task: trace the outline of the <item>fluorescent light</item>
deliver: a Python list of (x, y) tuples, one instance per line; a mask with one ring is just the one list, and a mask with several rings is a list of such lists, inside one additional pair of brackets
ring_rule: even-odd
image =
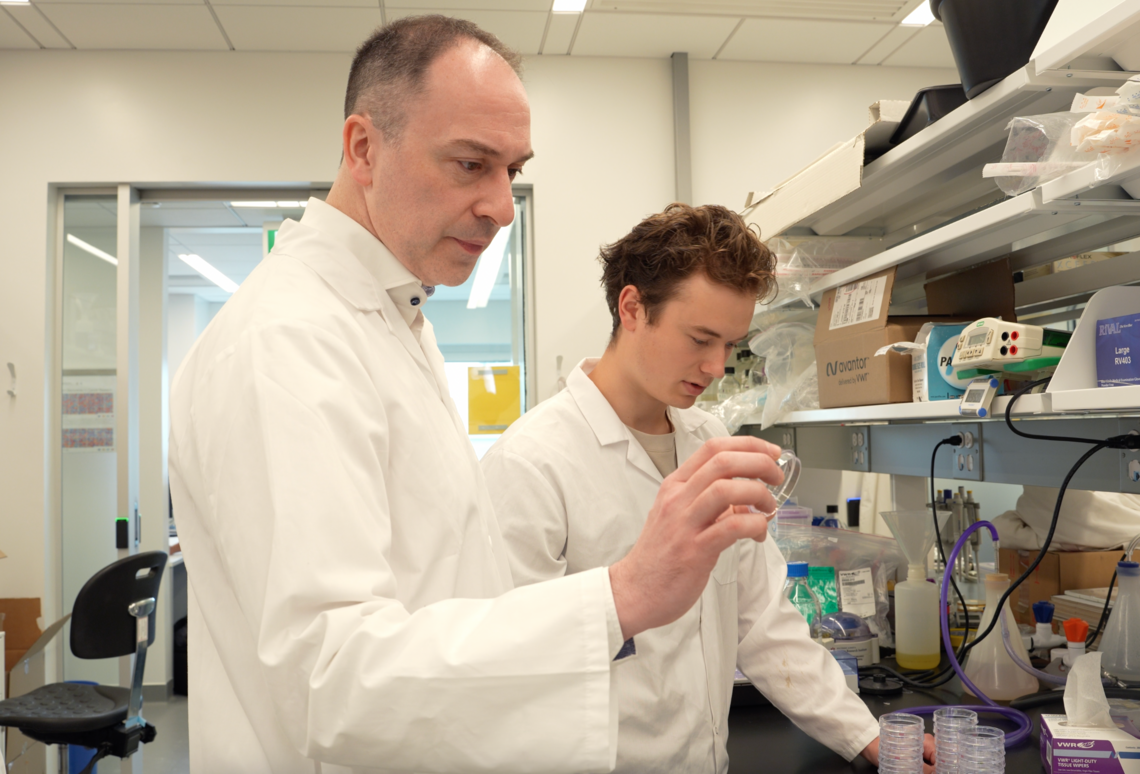
[(931, 10), (927, 0), (922, 0), (924, 1), (901, 22), (902, 26), (924, 27), (936, 20)]
[(69, 233), (65, 236), (67, 242), (115, 266), (119, 265), (116, 257), (97, 248)]
[(30, 5), (30, 0), (0, 0), (0, 5)]
[(509, 243), (511, 226), (500, 229), (480, 258), (476, 271), (470, 295), (466, 309), (486, 308), (493, 287), (498, 277)]
[(294, 208), (305, 208), (307, 205), (307, 201), (300, 201), (292, 200), (284, 201), (262, 200), (250, 200), (246, 201), (231, 201), (230, 205), (234, 207), (260, 208), (265, 209)]
[(582, 13), (586, 6), (587, 0), (554, 0), (552, 10), (556, 14), (573, 14)]
[(215, 267), (196, 254), (179, 254), (178, 257), (202, 276), (229, 293), (236, 291), (238, 285)]

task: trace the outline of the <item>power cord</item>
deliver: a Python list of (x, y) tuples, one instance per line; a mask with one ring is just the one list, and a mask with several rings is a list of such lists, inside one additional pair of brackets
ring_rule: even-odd
[[(1026, 438), (1071, 443), (1090, 443), (1093, 447), (1081, 456), (1066, 475), (1059, 490), (1048, 533), (1039, 552), (1032, 563), (1003, 594), (997, 604), (997, 610), (1002, 609), (1011, 595), (1035, 570), (1047, 554), (1056, 530), (1065, 493), (1072, 479), (1084, 463), (1102, 449), (1140, 450), (1140, 435), (1128, 434), (1100, 440), (1075, 437), (1043, 435), (1024, 432), (1017, 429), (1012, 422), (1012, 411), (1016, 401), (1034, 388), (1050, 381), (1051, 377), (1027, 383), (1020, 388), (1013, 394), (1005, 412), (1005, 421), (1010, 430), (1017, 435)], [(959, 659), (967, 653), (992, 632), (1000, 616), (994, 615), (986, 629), (982, 632), (960, 652)]]

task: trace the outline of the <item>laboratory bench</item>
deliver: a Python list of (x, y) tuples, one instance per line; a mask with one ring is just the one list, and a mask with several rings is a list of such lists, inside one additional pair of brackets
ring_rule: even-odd
[[(770, 704), (750, 685), (736, 685), (729, 717), (729, 735), (727, 744), (729, 759), (729, 774), (843, 774), (876, 772), (876, 768), (860, 756), (850, 763), (799, 729), (775, 707)], [(860, 697), (876, 717), (891, 712), (906, 711), (908, 707), (981, 703), (969, 694), (964, 697), (960, 681), (956, 678), (939, 689), (921, 690), (904, 688), (902, 695), (878, 697), (862, 693)], [(1036, 774), (1043, 771), (1040, 754), (1038, 718), (1040, 714), (1065, 713), (1059, 690), (1057, 702), (1026, 710), (1033, 723), (1032, 736), (1016, 747), (1006, 750), (1006, 771), (1010, 774)], [(979, 724), (1013, 730), (1013, 724), (996, 715), (979, 715)], [(932, 716), (925, 717), (928, 733), (932, 731)], [(894, 667), (893, 660), (886, 659), (883, 664)]]

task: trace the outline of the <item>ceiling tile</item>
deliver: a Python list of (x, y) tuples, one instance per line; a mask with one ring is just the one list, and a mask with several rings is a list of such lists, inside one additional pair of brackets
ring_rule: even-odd
[(219, 6), (214, 9), (236, 50), (244, 51), (353, 51), (382, 23), (378, 5), (372, 8), (235, 6)]
[(50, 49), (68, 49), (72, 47), (47, 20), (35, 6), (7, 6), (6, 10), (44, 47)]
[(42, 11), (78, 49), (181, 50), (227, 50), (227, 45), (205, 5), (113, 5), (67, 4), (60, 3), (42, 6)]
[(710, 59), (721, 47), (739, 20), (731, 17), (702, 17), (647, 14), (626, 14), (595, 12), (586, 12), (572, 50), (572, 55), (663, 58), (675, 52), (687, 52), (691, 58)]
[(550, 25), (547, 31), (546, 40), (541, 53), (545, 55), (564, 55), (568, 53), (569, 47), (582, 16), (577, 14), (550, 14)]
[(431, 13), (442, 12), (446, 10), (473, 10), (526, 11), (545, 12), (549, 11), (552, 5), (552, 0), (386, 0), (385, 5), (397, 7), (404, 9), (414, 9), (419, 13)]
[(192, 0), (34, 0), (37, 5), (79, 4), (82, 5), (106, 5), (110, 4), (119, 5), (194, 5), (205, 4)]
[(857, 63), (863, 65), (877, 65), (882, 63), (884, 59), (892, 54), (919, 32), (921, 28), (899, 25), (894, 27), (879, 41), (859, 59)]
[(872, 20), (898, 21), (917, 4), (919, 0), (590, 0), (588, 10), (705, 15), (721, 15), (823, 19)]
[[(524, 55), (533, 55), (538, 53), (548, 14), (544, 12), (529, 11), (461, 10), (443, 8), (436, 5), (429, 8), (390, 7), (386, 6), (386, 14), (388, 21), (407, 16), (426, 13), (437, 13), (469, 20), (495, 35), (506, 45)], [(476, 0), (482, 5), (485, 0)]]
[(956, 65), (946, 36), (944, 27), (940, 24), (935, 23), (924, 28), (917, 34), (881, 63), (888, 66), (956, 68)]
[(340, 7), (350, 7), (378, 9), (380, 4), (377, 0), (209, 0), (212, 6), (228, 6), (232, 5), (247, 6), (304, 6), (325, 8)]
[(796, 62), (852, 64), (892, 29), (892, 25), (886, 24), (834, 21), (815, 21), (780, 19), (762, 19), (748, 18), (717, 57), (721, 60), (735, 60), (777, 62)]
[(23, 49), (39, 49), (39, 45), (6, 13), (7, 8), (0, 8), (0, 50)]

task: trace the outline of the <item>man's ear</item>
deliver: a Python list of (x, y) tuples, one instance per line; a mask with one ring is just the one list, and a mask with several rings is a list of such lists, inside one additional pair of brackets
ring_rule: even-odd
[(376, 151), (375, 142), (379, 133), (375, 130), (367, 116), (359, 114), (349, 115), (345, 122), (342, 130), (343, 148), (343, 165), (355, 182), (363, 188), (372, 184), (374, 166), (376, 162)]
[(621, 290), (618, 301), (618, 310), (621, 322), (621, 328), (630, 331), (636, 330), (639, 325), (645, 325), (646, 315), (640, 292), (636, 286), (628, 285)]

